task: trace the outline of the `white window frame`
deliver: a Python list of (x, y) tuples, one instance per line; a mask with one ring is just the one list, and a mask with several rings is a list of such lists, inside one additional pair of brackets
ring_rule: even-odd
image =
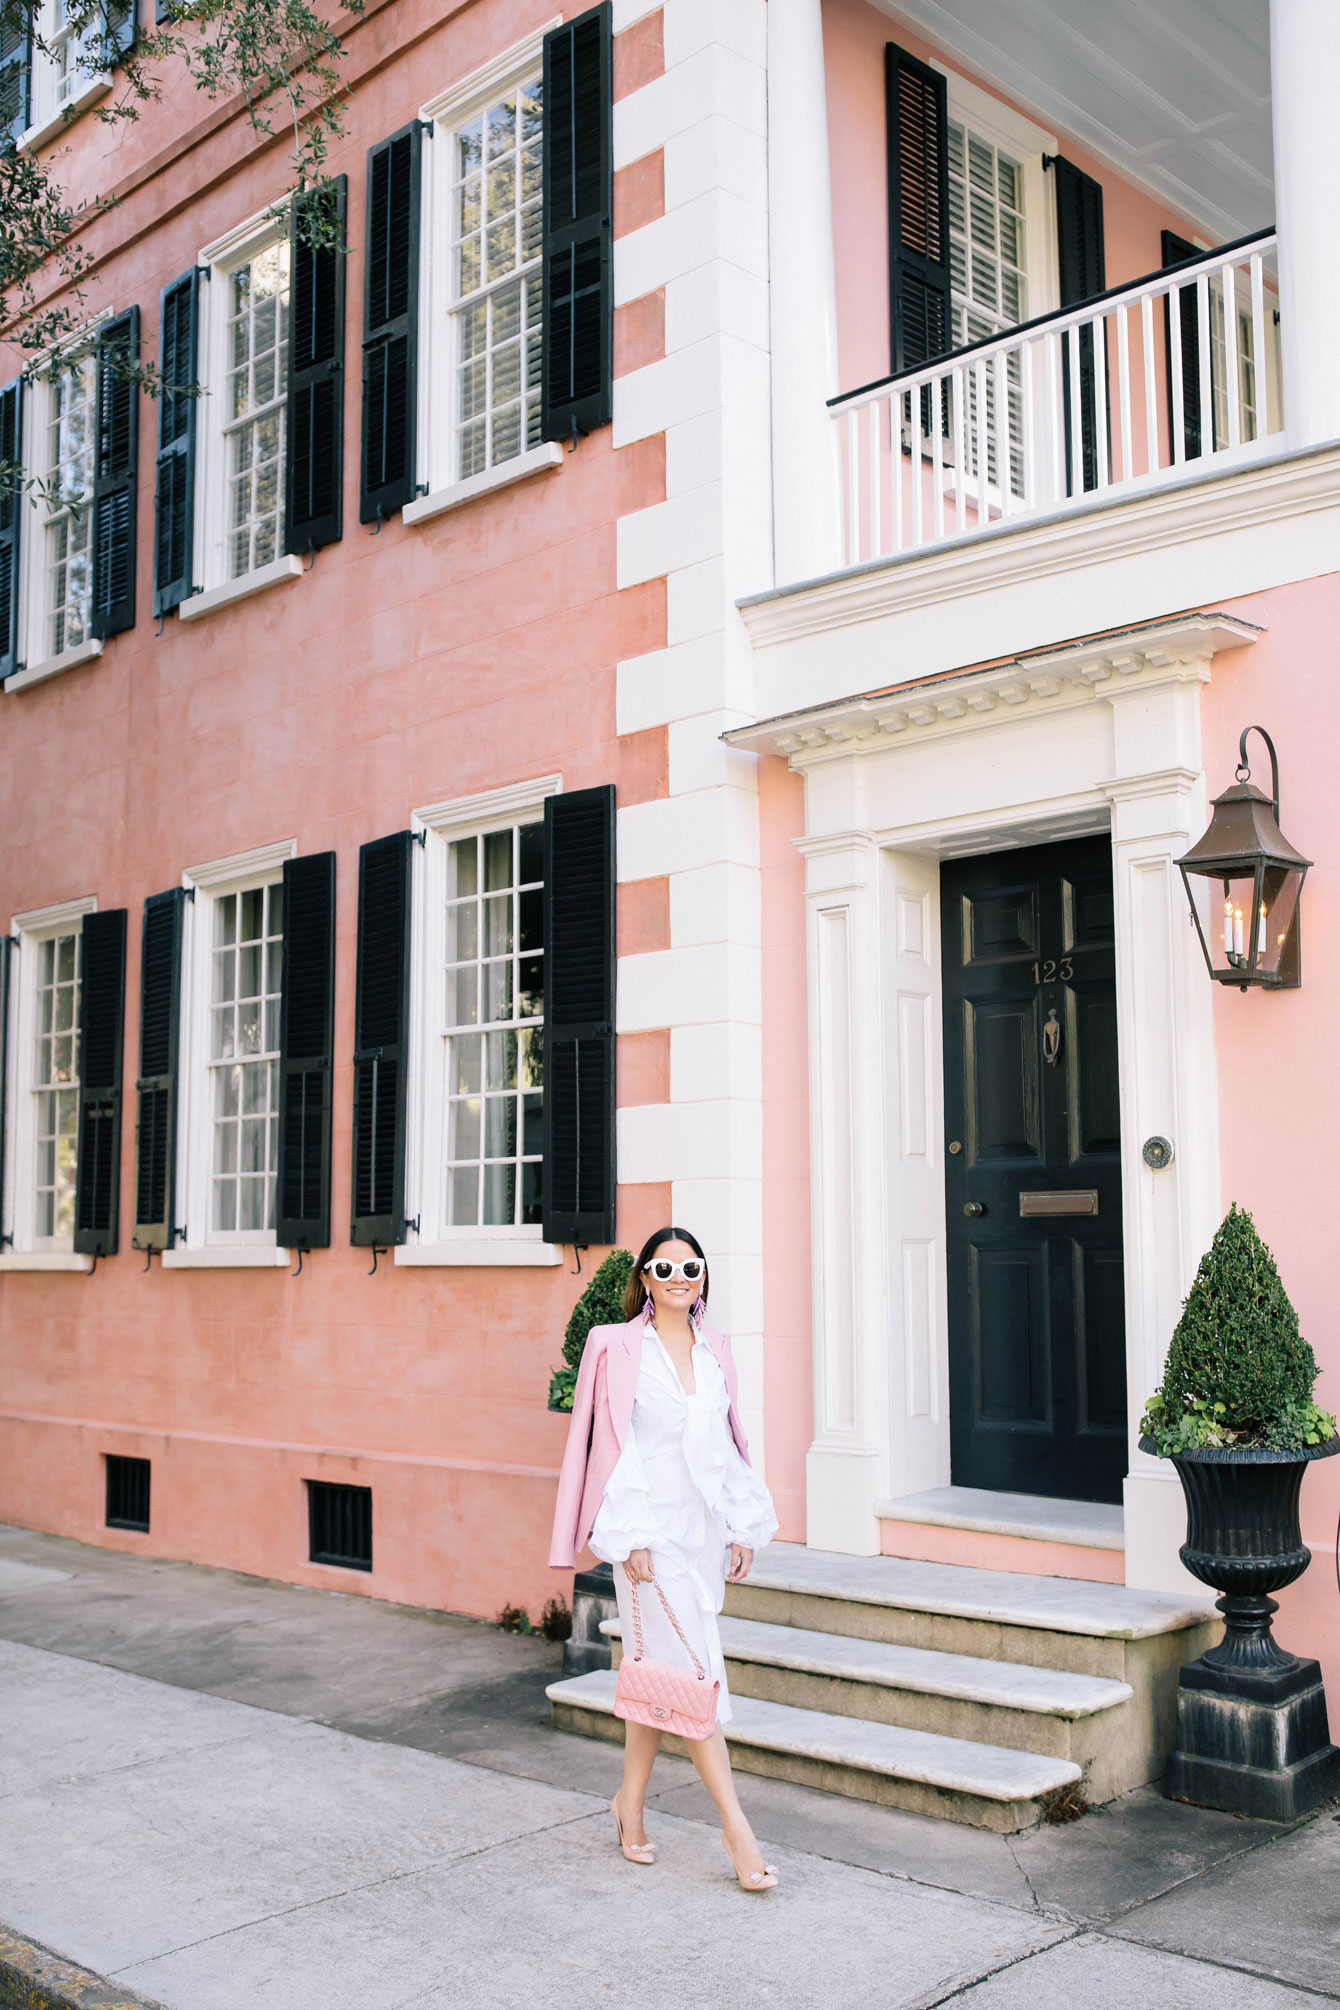
[(412, 814), (411, 829), (426, 833), (422, 858), (414, 875), (411, 924), (410, 1061), (407, 1087), (406, 1216), (418, 1224), (394, 1253), (397, 1265), (498, 1265), (553, 1266), (561, 1261), (561, 1247), (544, 1242), (539, 1224), (479, 1227), (447, 1225), (444, 1174), (447, 1141), (446, 932), (448, 845), (453, 840), (541, 819), (546, 798), (562, 791), (562, 776), (550, 776), (419, 809)]
[[(228, 564), (228, 422), (226, 408), (230, 282), (234, 271), (286, 237), (289, 229), (289, 198), (281, 198), (198, 252), (198, 263), (210, 275), (200, 294), (198, 380), (202, 387), (197, 424), (194, 575), (202, 592), (182, 603), (181, 618), (193, 618), (302, 574), (303, 566), (298, 555), (278, 552), (272, 561), (234, 578)], [(289, 443), (286, 436), (283, 490), (286, 484)], [(284, 510), (281, 496), (279, 540), (282, 544)]]
[[(6, 696), (102, 655), (104, 642), (93, 636), (55, 655), (47, 651), (50, 610), (47, 595), (47, 508), (43, 495), (33, 488), (22, 499), (19, 566), (19, 603), (16, 660), (21, 667), (4, 683)], [(117, 310), (110, 308), (99, 312), (33, 363), (26, 375), (22, 405), (22, 439), (19, 457), (29, 480), (44, 484), (49, 473), (46, 457), (56, 400), (52, 371), (62, 369), (92, 349), (102, 328), (114, 318)]]
[[(98, 911), (96, 896), (91, 895), (13, 916), (10, 929), (18, 944), (13, 951), (6, 1097), (5, 1227), (13, 1239), (0, 1250), (0, 1269), (90, 1269), (92, 1258), (73, 1253), (72, 1238), (40, 1237), (36, 1229), (36, 1134), (33, 1057), (37, 1033), (37, 985), (40, 944), (55, 936), (80, 932), (84, 915)], [(78, 1096), (79, 1077), (71, 1084)]]
[(177, 1216), (186, 1234), (161, 1256), (164, 1268), (287, 1267), (292, 1253), (276, 1243), (275, 1230), (215, 1231), (210, 1227), (213, 1136), (213, 1086), (210, 1062), (210, 1020), (215, 904), (220, 897), (281, 880), (284, 861), (297, 854), (296, 840), (288, 839), (191, 868), (181, 876), (189, 897), (184, 906), (179, 1033), (177, 1190)]
[(932, 61), (931, 66), (946, 77), (948, 120), (972, 131), (1017, 162), (1022, 170), (1022, 212), (1025, 227), (1027, 319), (1034, 319), (1060, 308), (1059, 261), (1055, 196), (1050, 174), (1043, 166), (1043, 157), (1057, 154), (1060, 146), (1056, 136), (941, 63)]
[(405, 507), (404, 520), (410, 525), (488, 492), (563, 466), (562, 447), (548, 441), (464, 480), (458, 480), (456, 454), (457, 329), (451, 253), (454, 142), (457, 130), (498, 98), (535, 75), (542, 67), (545, 36), (563, 20), (557, 16), (420, 108), (419, 117), (432, 128), (432, 141), (422, 149), (418, 371), (418, 428), (420, 477), (428, 493)]
[[(113, 74), (109, 69), (84, 66), (73, 87), (62, 99), (54, 47), (63, 37), (58, 25), (56, 0), (44, 0), (38, 31), (51, 52), (34, 49), (31, 71), (30, 125), (17, 142), (20, 151), (35, 151), (60, 134), (68, 123), (67, 114), (76, 114), (106, 95), (113, 87)], [(100, 14), (87, 25), (89, 34), (95, 38), (101, 31)]]

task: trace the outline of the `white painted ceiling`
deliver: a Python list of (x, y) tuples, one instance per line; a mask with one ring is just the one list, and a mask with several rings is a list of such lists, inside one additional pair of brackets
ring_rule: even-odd
[(1044, 0), (873, 0), (881, 11), (918, 29), (951, 59), (1077, 141), (1189, 218), (1210, 242), (1225, 242), (1274, 222), (1270, 94), (1268, 0)]

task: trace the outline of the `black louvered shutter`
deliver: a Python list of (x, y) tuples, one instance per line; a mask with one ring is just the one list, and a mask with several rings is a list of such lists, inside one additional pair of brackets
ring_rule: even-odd
[(105, 68), (114, 69), (135, 47), (138, 34), (138, 0), (102, 0), (102, 61)]
[[(1179, 319), (1184, 452), (1187, 460), (1199, 457), (1202, 451), (1199, 352), (1199, 304), (1196, 281), (1192, 282), (1164, 298), (1168, 388), (1168, 419), (1170, 440), (1174, 437), (1175, 413), (1173, 398), (1173, 357), (1171, 341), (1171, 316), (1175, 302)], [(1198, 256), (1197, 247), (1177, 234), (1166, 229), (1161, 232), (1161, 258), (1164, 268)], [(1212, 345), (1211, 360), (1213, 372), (1214, 354)]]
[(136, 562), (136, 516), (139, 394), (137, 371), (139, 352), (139, 308), (134, 306), (108, 323), (98, 343), (97, 404), (92, 515), (93, 572), (91, 633), (103, 639), (135, 625)]
[[(1059, 155), (1050, 159), (1056, 182), (1060, 299), (1061, 308), (1077, 305), (1105, 290), (1105, 271), (1102, 185)], [(1098, 482), (1095, 429), (1097, 388), (1093, 331), (1085, 327), (1079, 334), (1079, 369), (1081, 412), (1081, 484), (1068, 472), (1068, 493), (1095, 488)], [(1072, 428), (1069, 335), (1062, 337), (1063, 396), (1068, 471), (1072, 460)], [(1104, 367), (1103, 394), (1106, 400), (1106, 371)]]
[(546, 799), (544, 832), (545, 938), (544, 977), (545, 1040), (543, 1238), (553, 1243), (606, 1244), (615, 1237), (615, 789), (607, 785)]
[(544, 136), (544, 191), (541, 437), (549, 441), (589, 432), (609, 422), (612, 414), (612, 32), (609, 0), (545, 36), (543, 74)]
[(416, 494), (417, 340), (422, 125), (416, 121), (369, 150), (367, 166), (366, 267), (364, 316), (360, 522), (376, 521), (397, 511)]
[[(327, 186), (293, 203), (290, 224), (290, 321), (287, 444), (286, 551), (302, 554), (340, 540), (342, 533), (343, 364), (345, 321), (345, 240), (347, 177), (340, 175)], [(312, 245), (304, 237), (302, 223), (305, 207), (315, 205), (327, 211), (338, 225), (338, 242)]]
[(947, 352), (952, 346), (947, 97), (945, 77), (893, 43), (885, 45), (888, 202), (889, 206), (891, 367), (894, 372), (914, 369)]
[(404, 831), (360, 847), (353, 1103), (353, 1165), (351, 1240), (355, 1245), (392, 1245), (404, 1241), (405, 1226), (403, 1214), (409, 983), (411, 833)]
[(19, 602), (22, 493), (15, 483), (21, 478), (23, 437), (22, 418), (23, 380), (18, 377), (0, 391), (0, 461), (6, 465), (7, 478), (0, 486), (0, 680), (19, 669)]
[(10, 9), (0, 24), (0, 135), (16, 142), (31, 124), (31, 79), (32, 59), (31, 36), (27, 22), (17, 9)]
[(0, 1234), (3, 1234), (6, 1200), (4, 1179), (6, 1162), (6, 1116), (8, 1105), (8, 1077), (11, 974), (14, 938), (0, 935)]
[(141, 1249), (162, 1249), (172, 1247), (177, 1227), (174, 1223), (177, 1097), (183, 889), (175, 888), (145, 900), (142, 935), (137, 1140), (134, 1246)]
[(156, 481), (155, 556), (153, 611), (156, 617), (176, 607), (193, 592), (194, 495), (196, 430), (200, 269), (194, 267), (162, 291), (160, 327), (160, 392)]
[(332, 851), (285, 861), (283, 879), (283, 940), (279, 1078), (277, 1241), (280, 1246), (304, 1249), (329, 1246), (336, 858)]
[(117, 1251), (127, 925), (127, 910), (119, 909), (85, 915), (82, 926), (79, 1050), (79, 1090), (74, 1251), (107, 1257)]

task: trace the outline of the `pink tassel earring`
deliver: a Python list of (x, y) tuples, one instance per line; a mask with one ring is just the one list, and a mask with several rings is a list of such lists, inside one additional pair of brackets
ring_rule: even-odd
[(691, 1310), (690, 1317), (695, 1324), (700, 1322), (705, 1316), (706, 1306), (701, 1294), (696, 1300)]

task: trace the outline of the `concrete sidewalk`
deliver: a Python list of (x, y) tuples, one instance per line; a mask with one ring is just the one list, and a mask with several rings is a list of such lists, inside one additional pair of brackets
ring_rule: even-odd
[(1330, 1810), (1292, 1831), (1171, 1805), (1147, 1789), (1069, 1826), (1007, 1839), (754, 1778), (741, 1793), (784, 1878), (778, 1893), (752, 1900), (733, 1886), (703, 1792), (685, 1761), (661, 1761), (648, 1828), (663, 1852), (654, 1871), (627, 1866), (616, 1853), (605, 1804), (618, 1776), (618, 1752), (552, 1732), (543, 1696), (558, 1650), (464, 1620), (111, 1553), (11, 1529), (0, 1533), (0, 1917), (17, 1933), (175, 2010), (403, 2010), (416, 2006), (520, 2006), (555, 1998), (648, 2010), (831, 2004), (1037, 2010), (1079, 1999), (1087, 2010), (1274, 2010), (1340, 2000), (1340, 1822)]

